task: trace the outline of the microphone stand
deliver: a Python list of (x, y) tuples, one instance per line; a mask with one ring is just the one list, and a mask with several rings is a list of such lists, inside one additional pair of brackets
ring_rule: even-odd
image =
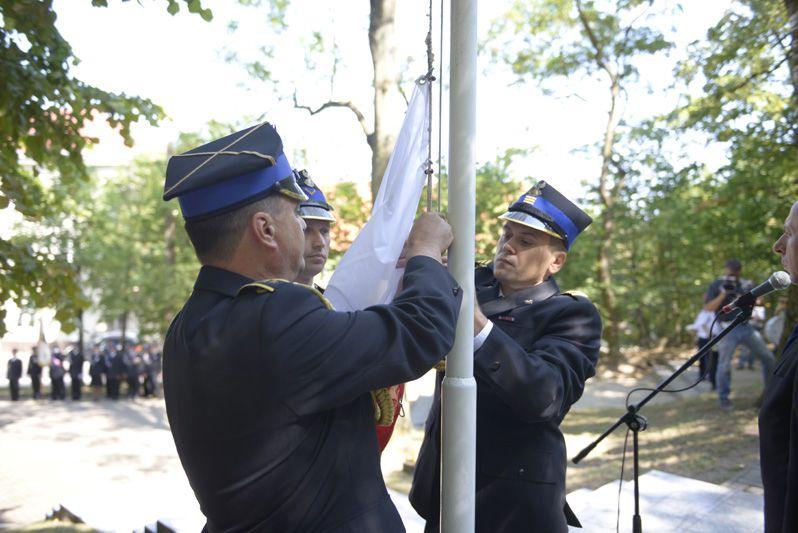
[(750, 305), (742, 307), (731, 323), (715, 337), (713, 338), (684, 364), (654, 389), (642, 400), (636, 404), (629, 405), (626, 413), (619, 418), (616, 422), (572, 459), (573, 464), (577, 464), (585, 457), (603, 440), (624, 423), (633, 432), (633, 460), (634, 498), (633, 533), (642, 533), (642, 524), (639, 506), (639, 462), (638, 433), (647, 429), (647, 419), (639, 413), (642, 408), (688, 368), (712, 349), (721, 339), (738, 326), (750, 318), (753, 308), (753, 301)]

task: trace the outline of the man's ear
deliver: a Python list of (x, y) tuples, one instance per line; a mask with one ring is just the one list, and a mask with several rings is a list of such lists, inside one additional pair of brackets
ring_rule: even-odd
[(567, 257), (567, 253), (559, 250), (552, 251), (552, 259), (550, 264), (548, 268), (548, 276), (554, 275), (560, 271), (563, 267), (566, 262)]
[(276, 234), (277, 230), (274, 218), (272, 215), (266, 212), (257, 212), (251, 217), (248, 229), (257, 243), (267, 248), (273, 249), (277, 249), (278, 246), (276, 238)]

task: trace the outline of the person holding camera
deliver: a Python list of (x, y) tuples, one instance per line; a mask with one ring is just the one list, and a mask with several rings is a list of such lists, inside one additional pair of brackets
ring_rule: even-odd
[[(719, 355), (716, 381), (721, 409), (728, 410), (732, 408), (732, 403), (729, 397), (731, 386), (732, 359), (737, 346), (741, 344), (747, 347), (754, 356), (760, 358), (762, 369), (763, 381), (767, 383), (774, 361), (774, 357), (759, 332), (746, 322), (738, 326), (717, 343), (717, 347)], [(710, 284), (705, 299), (704, 309), (717, 313), (717, 323), (711, 334), (715, 335), (726, 327), (733, 319), (737, 312), (721, 313), (722, 308), (753, 288), (753, 282), (741, 278), (742, 265), (738, 259), (730, 259), (725, 264), (725, 275), (717, 279)]]

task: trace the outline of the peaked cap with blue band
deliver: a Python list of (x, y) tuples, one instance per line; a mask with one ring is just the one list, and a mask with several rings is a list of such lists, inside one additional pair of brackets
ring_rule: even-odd
[(508, 211), (498, 218), (515, 222), (551, 235), (564, 241), (566, 249), (570, 249), (577, 236), (592, 223), (592, 218), (545, 181), (540, 181), (508, 207)]
[(229, 135), (170, 158), (167, 167), (163, 199), (167, 201), (177, 196), (185, 221), (208, 218), (230, 211), (263, 198), (272, 193), (279, 193), (302, 202), (308, 198), (296, 182), (292, 169), (284, 153), (281, 139), (272, 125), (266, 122)]
[(307, 170), (294, 171), (296, 181), (309, 199), (301, 202), (299, 208), (299, 213), (302, 218), (307, 219), (328, 221), (332, 223), (337, 222), (332, 213), (333, 207), (327, 202), (323, 193), (314, 182), (311, 178)]

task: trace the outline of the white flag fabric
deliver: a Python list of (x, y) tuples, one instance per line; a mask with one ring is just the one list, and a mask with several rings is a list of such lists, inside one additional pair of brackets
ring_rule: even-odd
[(39, 339), (37, 345), (37, 350), (38, 360), (40, 364), (45, 365), (49, 365), (51, 358), (51, 352), (50, 348), (45, 339), (44, 333), (44, 329), (42, 320), (40, 317), (40, 324)]
[(392, 300), (403, 271), (394, 268), (410, 231), (426, 178), (425, 171), (429, 138), (428, 128), (429, 118), (427, 112), (430, 95), (430, 83), (421, 84), (416, 83), (402, 127), (382, 180), (371, 216), (341, 260), (325, 290), (325, 296), (338, 311), (350, 311), (362, 309), (373, 305), (388, 303)]

